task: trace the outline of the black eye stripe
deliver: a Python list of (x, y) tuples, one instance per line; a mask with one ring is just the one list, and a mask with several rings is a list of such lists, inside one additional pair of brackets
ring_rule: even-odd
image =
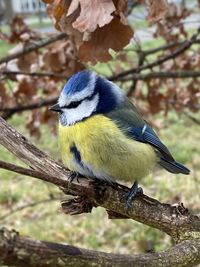
[(89, 100), (93, 99), (93, 98), (96, 94), (95, 90), (92, 95), (78, 101), (71, 102), (69, 105), (62, 106), (64, 107), (61, 108), (65, 108), (69, 109), (78, 107), (81, 103), (81, 102), (85, 100)]
[(83, 101), (78, 101), (76, 102), (72, 102), (68, 105), (63, 108), (65, 108), (72, 109), (70, 108), (75, 108)]

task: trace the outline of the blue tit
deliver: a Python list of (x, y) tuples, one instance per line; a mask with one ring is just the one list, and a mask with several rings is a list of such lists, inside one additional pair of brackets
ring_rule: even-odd
[[(100, 76), (93, 72), (85, 70), (74, 74), (67, 82), (62, 90), (57, 103), (50, 109), (59, 113), (59, 145), (63, 162), (69, 169), (84, 176), (111, 182), (121, 179), (125, 181), (139, 181), (145, 176), (157, 165), (172, 173), (189, 174), (190, 170), (175, 160), (166, 146), (161, 141), (149, 124), (143, 119), (135, 107), (117, 85)], [(133, 197), (137, 192), (138, 188), (135, 182), (131, 191)]]

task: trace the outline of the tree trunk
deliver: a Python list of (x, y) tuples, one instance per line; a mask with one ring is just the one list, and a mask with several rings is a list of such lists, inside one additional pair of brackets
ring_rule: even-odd
[(9, 23), (10, 20), (11, 21), (14, 16), (14, 12), (12, 0), (4, 0), (5, 6), (5, 17)]

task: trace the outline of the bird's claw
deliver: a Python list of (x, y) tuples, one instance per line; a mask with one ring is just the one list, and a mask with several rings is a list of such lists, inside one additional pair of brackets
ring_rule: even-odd
[(135, 181), (130, 190), (126, 195), (126, 209), (129, 210), (127, 209), (131, 208), (131, 206), (132, 202), (136, 195), (142, 195), (143, 193), (143, 189), (140, 187), (138, 187), (138, 183), (139, 182)]
[(79, 184), (80, 183), (79, 178), (80, 177), (79, 173), (75, 172), (76, 171), (71, 171), (70, 175), (69, 175), (68, 179), (70, 183), (74, 181), (75, 178)]

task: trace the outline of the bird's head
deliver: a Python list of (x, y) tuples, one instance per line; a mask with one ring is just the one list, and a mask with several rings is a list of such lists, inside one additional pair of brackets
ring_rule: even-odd
[(50, 108), (53, 111), (59, 112), (59, 116), (61, 124), (65, 126), (68, 126), (76, 123), (95, 114), (100, 114), (107, 113), (113, 110), (120, 105), (124, 97), (124, 95), (117, 85), (99, 76), (95, 73), (90, 71), (82, 71), (75, 74), (68, 80), (60, 94), (57, 105), (56, 104)]

